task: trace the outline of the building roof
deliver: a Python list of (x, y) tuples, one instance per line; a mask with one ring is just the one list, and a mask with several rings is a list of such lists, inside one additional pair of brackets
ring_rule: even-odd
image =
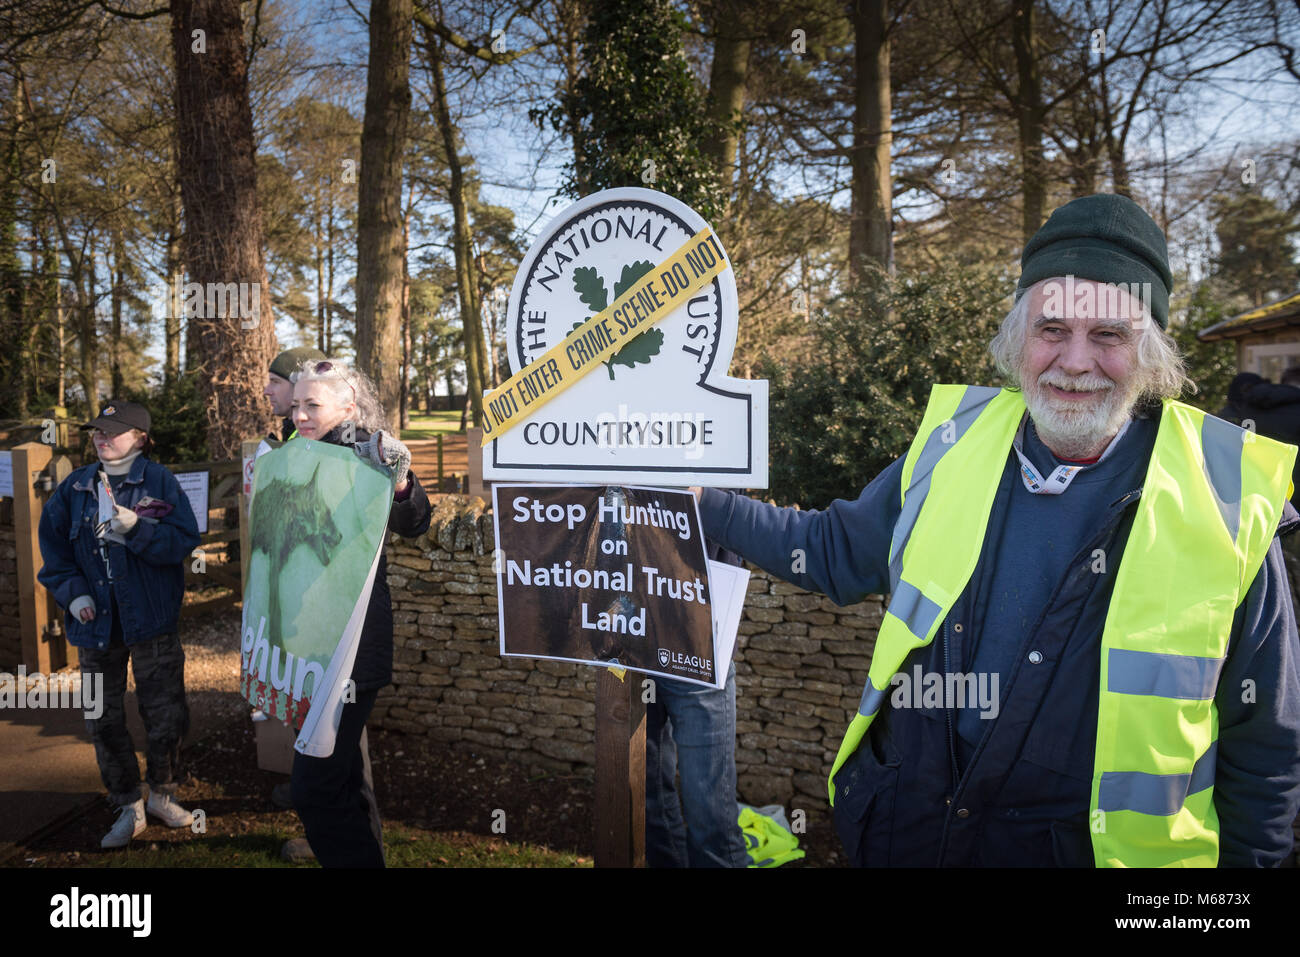
[(1196, 337), (1201, 341), (1213, 341), (1238, 338), (1248, 335), (1290, 326), (1300, 326), (1300, 291), (1290, 295), (1239, 314), (1200, 331)]

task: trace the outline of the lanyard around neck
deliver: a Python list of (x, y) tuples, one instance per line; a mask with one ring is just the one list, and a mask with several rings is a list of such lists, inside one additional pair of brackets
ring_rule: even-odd
[(1022, 419), (1013, 443), (1013, 447), (1020, 461), (1020, 475), (1027, 490), (1034, 494), (1058, 495), (1064, 492), (1079, 473), (1104, 461), (1116, 447), (1132, 422), (1130, 418), (1112, 440), (1097, 461), (1088, 465), (1058, 465), (1048, 477), (1044, 478), (1024, 454), (1022, 449), (1025, 430), (1029, 416), (1027, 411)]

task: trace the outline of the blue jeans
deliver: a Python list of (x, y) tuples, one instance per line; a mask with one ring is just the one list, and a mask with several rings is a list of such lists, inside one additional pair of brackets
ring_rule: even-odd
[[(747, 867), (750, 860), (738, 821), (735, 757), (735, 678), (732, 664), (723, 690), (655, 676), (655, 701), (646, 705), (646, 862), (648, 867)], [(675, 779), (680, 770), (681, 791), (679, 796)]]

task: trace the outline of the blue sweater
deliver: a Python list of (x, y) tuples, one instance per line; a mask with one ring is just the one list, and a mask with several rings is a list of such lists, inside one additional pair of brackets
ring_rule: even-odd
[[(1022, 485), (1015, 453), (1009, 450), (978, 567), (948, 621), (968, 621), (967, 629), (940, 628), (948, 669), (938, 647), (917, 650), (905, 665), (999, 675), (998, 718), (982, 720), (980, 707), (955, 708), (947, 748), (939, 729), (945, 714), (887, 707), (872, 727), (872, 752), (888, 758), (896, 742), (950, 753), (947, 762), (927, 753), (924, 772), (909, 768), (906, 752), (875, 770), (895, 772), (899, 794), (924, 809), (927, 789), (933, 776), (933, 818), (900, 809), (891, 816), (913, 820), (909, 828), (890, 820), (867, 822), (876, 830), (895, 828), (887, 863), (1043, 863), (1026, 857), (1003, 857), (962, 833), (981, 799), (1001, 827), (1019, 804), (1059, 801), (1051, 831), (1018, 833), (1021, 840), (1070, 843), (1082, 856), (1088, 835), (1069, 836), (1061, 821), (1086, 818), (1099, 673), (1100, 625), (1109, 591), (1094, 600), (1096, 611), (1065, 587), (1089, 563), (1098, 530), (1113, 524), (1119, 537), (1106, 556), (1116, 570), (1157, 430), (1155, 420), (1137, 418), (1104, 462), (1083, 471), (1060, 496), (1032, 495)], [(1284, 860), (1292, 845), (1291, 827), (1300, 801), (1300, 645), (1280, 543), (1276, 539), (1237, 613), (1216, 700), (1221, 718), (1214, 801), (1220, 817), (1221, 865), (1272, 865)], [(783, 510), (728, 492), (705, 490), (699, 504), (705, 534), (771, 573), (845, 605), (889, 590), (887, 551), (900, 506), (901, 457), (884, 470), (853, 502), (838, 499), (824, 511)], [(1023, 451), (1044, 475), (1060, 463), (1028, 428)], [(1287, 504), (1278, 531), (1285, 533), (1300, 525), (1300, 516)], [(966, 813), (954, 822), (946, 811), (961, 802)], [(1058, 667), (1063, 680), (1053, 681), (1044, 669)], [(1073, 852), (1058, 848), (1055, 864)], [(919, 835), (933, 823), (933, 838)]]

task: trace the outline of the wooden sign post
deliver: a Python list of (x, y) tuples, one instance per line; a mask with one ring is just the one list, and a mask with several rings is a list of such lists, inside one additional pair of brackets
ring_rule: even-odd
[(36, 442), (26, 442), (12, 449), (13, 500), (22, 662), (30, 672), (48, 673), (59, 668), (61, 654), (51, 657), (52, 646), (44, 637), (49, 619), (48, 610), (50, 600), (46, 590), (35, 577), (44, 562), (39, 550), (38, 529), (43, 502), (34, 484), (38, 475), (46, 470), (52, 456), (51, 446)]
[(643, 867), (645, 863), (645, 710), (637, 672), (625, 672), (622, 681), (610, 669), (600, 669), (597, 676), (596, 739), (595, 863), (597, 867)]

